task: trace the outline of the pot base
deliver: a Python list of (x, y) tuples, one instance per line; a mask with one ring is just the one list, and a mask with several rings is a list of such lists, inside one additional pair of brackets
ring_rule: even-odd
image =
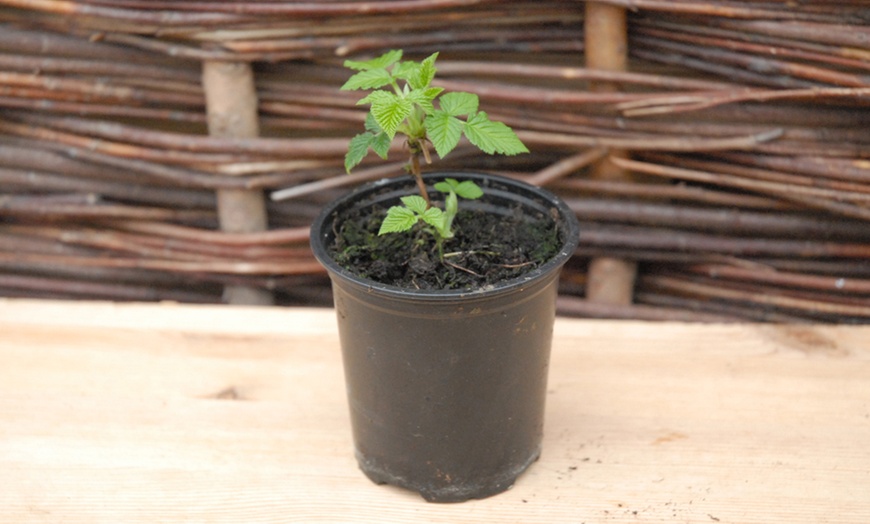
[(472, 499), (481, 499), (496, 495), (510, 489), (521, 474), (540, 458), (541, 448), (537, 447), (526, 462), (520, 464), (493, 477), (476, 479), (472, 482), (451, 482), (448, 474), (435, 479), (423, 474), (421, 479), (416, 479), (394, 475), (375, 460), (369, 459), (356, 450), (355, 455), (359, 466), (362, 471), (370, 480), (379, 485), (387, 484), (418, 492), (427, 502), (446, 503), (463, 502)]

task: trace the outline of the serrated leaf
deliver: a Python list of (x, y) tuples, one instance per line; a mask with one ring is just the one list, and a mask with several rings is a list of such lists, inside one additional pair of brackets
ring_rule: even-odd
[(402, 232), (411, 229), (418, 220), (418, 216), (408, 208), (400, 206), (393, 206), (388, 211), (379, 229), (378, 235), (382, 235), (387, 233)]
[(371, 113), (382, 130), (392, 139), (399, 127), (410, 114), (413, 109), (413, 105), (409, 100), (387, 93), (391, 96), (381, 98), (372, 102), (371, 109)]
[(401, 198), (402, 203), (409, 209), (413, 212), (417, 214), (422, 215), (427, 211), (427, 204), (424, 198), (418, 195), (410, 195)]
[(367, 113), (364, 126), (367, 131), (370, 131), (375, 134), (381, 133), (383, 131), (378, 124), (371, 113)]
[(348, 150), (345, 156), (345, 168), (348, 173), (365, 158), (368, 152), (368, 149), (375, 137), (376, 136), (369, 132), (365, 132), (357, 135), (351, 139), (348, 146)]
[(340, 89), (345, 90), (375, 89), (392, 84), (393, 78), (388, 71), (382, 68), (361, 71), (351, 76)]
[(465, 180), (454, 186), (454, 190), (458, 196), (470, 200), (477, 199), (483, 196), (484, 192), (477, 184), (470, 180)]
[(441, 109), (452, 116), (459, 116), (472, 114), (477, 112), (479, 104), (479, 99), (476, 94), (464, 92), (445, 93), (439, 100)]
[(444, 90), (444, 88), (438, 87), (428, 87), (422, 90), (426, 93), (427, 98), (433, 100), (439, 96)]
[(446, 229), (446, 217), (443, 211), (436, 207), (431, 207), (419, 216), (423, 221), (436, 229), (440, 234), (446, 238), (449, 235), (443, 235)]
[(442, 159), (452, 151), (457, 145), (462, 135), (465, 125), (465, 123), (455, 117), (450, 115), (443, 111), (435, 111), (432, 115), (428, 116), (424, 122), (428, 137), (434, 146), (437, 153)]
[(436, 70), (435, 65), (434, 65), (439, 53), (436, 52), (431, 55), (422, 61), (416, 71), (408, 79), (409, 83), (413, 89), (417, 90), (427, 88), (435, 76)]
[(435, 183), (433, 187), (438, 191), (444, 193), (448, 193), (452, 191), (454, 186), (449, 182), (452, 181), (458, 183), (455, 179), (448, 178), (443, 181)]
[(384, 132), (380, 130), (375, 136), (370, 145), (371, 149), (381, 158), (385, 160), (387, 159), (389, 150), (393, 140)]
[(392, 50), (380, 56), (371, 60), (365, 61), (358, 61), (346, 60), (344, 63), (344, 67), (355, 70), (384, 69), (397, 62), (401, 59), (403, 53), (402, 50)]
[(386, 102), (396, 97), (394, 93), (387, 91), (377, 90), (370, 93), (358, 101), (357, 101), (356, 105), (374, 104), (376, 102)]
[(469, 116), (463, 132), (470, 142), (488, 154), (500, 153), (508, 156), (528, 152), (528, 150), (511, 128), (501, 122), (491, 121), (485, 112), (480, 112)]
[(408, 100), (420, 106), (426, 115), (430, 115), (434, 113), (435, 109), (431, 99), (424, 90), (419, 90), (417, 91), (411, 91), (406, 98)]
[(404, 61), (398, 63), (392, 70), (392, 74), (394, 78), (406, 80), (410, 83), (410, 79), (418, 74), (420, 67), (419, 63), (412, 61)]
[(443, 193), (448, 193), (453, 192), (460, 197), (467, 199), (475, 199), (480, 198), (484, 194), (482, 189), (474, 182), (470, 180), (467, 180), (460, 182), (456, 179), (452, 178), (446, 178), (445, 180), (434, 185), (435, 189)]

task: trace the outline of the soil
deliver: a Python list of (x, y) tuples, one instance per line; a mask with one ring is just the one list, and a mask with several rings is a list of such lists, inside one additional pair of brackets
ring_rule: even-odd
[(478, 210), (460, 210), (454, 222), (454, 238), (444, 241), (442, 259), (439, 255), (434, 235), (427, 231), (424, 224), (419, 223), (410, 232), (376, 235), (386, 210), (376, 208), (373, 213), (365, 216), (346, 217), (338, 229), (336, 240), (330, 251), (335, 261), (358, 276), (381, 283), (405, 288), (427, 290), (474, 290), (500, 281), (518, 277), (543, 264), (557, 253), (562, 243), (556, 224), (550, 215), (529, 216), (517, 209), (506, 215), (499, 215)]

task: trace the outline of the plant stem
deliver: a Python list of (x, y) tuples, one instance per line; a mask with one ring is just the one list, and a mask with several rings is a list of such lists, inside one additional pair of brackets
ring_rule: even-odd
[(410, 170), (415, 179), (419, 192), (426, 202), (427, 208), (431, 207), (431, 202), (424, 181), (423, 182), (420, 166), (420, 154), (419, 147), (415, 144), (409, 144), (411, 149), (410, 164)]

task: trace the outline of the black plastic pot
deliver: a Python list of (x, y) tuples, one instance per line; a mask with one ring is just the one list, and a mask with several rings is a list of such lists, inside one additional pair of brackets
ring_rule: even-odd
[(374, 482), (391, 484), (417, 491), (428, 501), (453, 502), (490, 496), (506, 490), (540, 456), (549, 358), (559, 271), (576, 247), (579, 233), (576, 218), (564, 203), (547, 191), (509, 179), (478, 173), (437, 173), (426, 176), (433, 183), (448, 177), (474, 180), (485, 190), (484, 198), (460, 204), (507, 215), (518, 205), (532, 214), (554, 217), (564, 245), (554, 258), (526, 275), (479, 291), (419, 291), (389, 286), (356, 277), (330, 259), (327, 249), (334, 237), (334, 226), (350, 210), (392, 205), (415, 188), (409, 176), (366, 185), (325, 208), (312, 226), (312, 249), (331, 277), (342, 351), (356, 455), (360, 468)]

